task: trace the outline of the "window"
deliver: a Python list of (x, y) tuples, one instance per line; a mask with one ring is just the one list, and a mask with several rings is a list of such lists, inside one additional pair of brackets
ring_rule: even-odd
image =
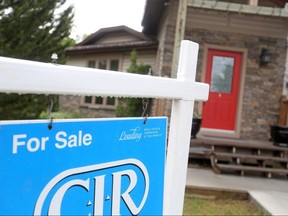
[(110, 70), (114, 71), (118, 71), (119, 67), (119, 61), (117, 60), (111, 60), (110, 63)]
[[(114, 109), (117, 105), (117, 101), (115, 97), (109, 97), (91, 96), (86, 96), (82, 98), (81, 104), (86, 106), (98, 108), (110, 108)], [(119, 60), (117, 59), (100, 59), (96, 61), (94, 60), (89, 60), (87, 66), (90, 68), (95, 68), (107, 70), (118, 71), (119, 69)]]
[(233, 74), (234, 62), (234, 58), (230, 57), (214, 56), (213, 55), (212, 70), (212, 79), (210, 84), (212, 93), (213, 92), (230, 93), (231, 91)]
[(85, 96), (84, 101), (84, 103), (92, 103), (92, 96)]
[(96, 62), (94, 61), (88, 61), (88, 67), (91, 68), (95, 68), (96, 66)]
[(108, 104), (106, 105), (111, 105), (111, 106), (115, 105), (116, 101), (115, 103), (115, 97), (108, 97), (105, 99), (107, 99), (106, 103)]
[(95, 97), (95, 104), (102, 105), (103, 103), (103, 98), (98, 96), (99, 97)]
[(107, 61), (105, 60), (100, 60), (98, 64), (98, 69), (105, 69), (103, 70), (107, 69)]

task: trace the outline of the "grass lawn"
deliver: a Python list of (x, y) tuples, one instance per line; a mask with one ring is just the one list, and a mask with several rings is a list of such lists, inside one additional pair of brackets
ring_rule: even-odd
[[(248, 216), (254, 215), (263, 216), (268, 216), (268, 214), (263, 210), (255, 204), (250, 201), (248, 193), (239, 191), (222, 190), (202, 188), (196, 187), (190, 187), (186, 189), (186, 193), (184, 203), (184, 207), (183, 211), (184, 215), (221, 215)], [(190, 161), (188, 166), (195, 168), (206, 168), (211, 169), (210, 161), (206, 160), (202, 160), (198, 161)]]
[(185, 197), (184, 208), (184, 215), (248, 215), (268, 215), (263, 212), (263, 211), (256, 207), (253, 203), (248, 200), (243, 200), (221, 199), (209, 199), (197, 198), (193, 197), (190, 195), (186, 195)]

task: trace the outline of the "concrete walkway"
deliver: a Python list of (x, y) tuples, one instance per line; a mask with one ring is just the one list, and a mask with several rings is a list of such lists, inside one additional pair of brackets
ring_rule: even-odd
[(288, 179), (270, 179), (263, 177), (246, 177), (228, 174), (224, 174), (218, 175), (211, 170), (191, 168), (188, 168), (187, 175), (186, 185), (196, 187), (205, 187), (210, 188), (232, 190), (241, 191), (245, 191), (249, 193), (252, 198), (256, 201), (268, 212), (272, 215), (288, 215)]

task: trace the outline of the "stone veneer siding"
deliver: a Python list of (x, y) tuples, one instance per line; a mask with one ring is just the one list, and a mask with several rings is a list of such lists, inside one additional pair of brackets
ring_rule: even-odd
[[(287, 42), (286, 38), (274, 38), (266, 36), (258, 36), (246, 34), (224, 32), (205, 29), (193, 28), (193, 26), (186, 26), (185, 39), (191, 40), (200, 44), (199, 54), (199, 59), (197, 69), (197, 80), (200, 81), (202, 72), (204, 45), (205, 44), (215, 45), (229, 47), (244, 48), (248, 49), (247, 63), (246, 68), (246, 74), (244, 84), (244, 95), (242, 107), (242, 111), (240, 131), (240, 138), (262, 140), (268, 140), (270, 137), (270, 124), (277, 124), (279, 116), (280, 98), (282, 94), (283, 80), (285, 68), (287, 46)], [(267, 48), (272, 54), (270, 63), (266, 66), (259, 66), (259, 59), (261, 48)], [(223, 16), (223, 12), (219, 12), (219, 15)]]
[[(178, 9), (179, 0), (170, 0), (170, 1), (167, 7), (165, 7), (165, 13), (163, 13), (167, 15), (162, 18), (163, 19), (165, 19), (165, 22), (162, 20), (163, 22), (161, 28), (157, 31), (161, 31), (161, 35), (163, 35), (160, 39), (158, 34), (158, 41), (159, 39), (158, 55), (162, 55), (161, 56), (157, 56), (158, 61), (159, 61), (160, 59), (161, 63), (157, 62), (157, 64), (162, 66), (157, 68), (159, 72), (157, 73), (163, 77), (171, 77), (172, 64), (173, 60), (174, 44), (176, 24), (176, 21)], [(170, 117), (171, 114), (172, 100), (165, 100), (164, 104), (163, 111), (161, 107), (160, 115), (166, 116)], [(154, 114), (156, 108), (154, 106), (157, 106), (155, 102), (155, 100), (152, 108), (152, 114)]]
[(86, 106), (80, 106), (81, 98), (80, 96), (75, 96), (69, 95), (67, 96), (60, 96), (59, 101), (60, 106), (59, 109), (61, 112), (65, 112), (74, 113), (80, 114), (81, 117), (86, 118), (108, 118), (115, 117), (115, 110), (101, 109), (97, 108), (89, 108)]
[[(244, 87), (242, 107), (242, 112), (240, 130), (240, 138), (245, 139), (266, 140), (270, 140), (270, 124), (277, 124), (279, 116), (280, 99), (282, 94), (283, 80), (285, 68), (287, 45), (287, 38), (278, 38), (266, 36), (258, 36), (241, 33), (232, 33), (228, 31), (218, 31), (201, 28), (193, 28), (193, 26), (186, 26), (184, 39), (190, 40), (199, 43), (199, 52), (196, 81), (201, 81), (204, 56), (204, 44), (217, 45), (227, 47), (243, 48), (248, 50), (247, 59), (245, 80), (244, 81)], [(162, 68), (160, 68), (162, 76), (171, 76), (171, 66), (173, 57), (174, 39), (175, 35), (177, 2), (173, 0), (171, 0), (169, 7), (174, 8), (167, 19), (169, 19), (164, 29), (165, 33), (163, 48)], [(261, 48), (267, 48), (272, 54), (270, 63), (266, 66), (259, 66), (259, 59)], [(164, 114), (169, 116), (171, 109), (171, 101), (167, 101)], [(194, 12), (198, 10), (203, 13), (203, 9), (188, 8), (187, 13)], [(219, 16), (228, 16), (229, 14), (225, 12), (219, 12), (213, 11), (212, 13), (219, 13)], [(198, 107), (196, 102), (195, 108)], [(211, 13), (206, 11), (204, 13)]]

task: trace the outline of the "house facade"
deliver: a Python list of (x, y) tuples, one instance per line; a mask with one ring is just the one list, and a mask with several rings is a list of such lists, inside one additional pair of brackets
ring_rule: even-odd
[[(238, 0), (232, 1), (218, 0), (147, 0), (142, 24), (143, 30), (140, 37), (137, 32), (132, 38), (137, 35), (144, 41), (153, 42), (153, 46), (148, 46), (144, 49), (139, 49), (139, 60), (146, 64), (151, 64), (155, 76), (176, 77), (179, 44), (182, 39), (190, 40), (199, 43), (199, 53), (196, 79), (200, 82), (205, 82), (210, 84), (209, 100), (204, 103), (196, 103), (195, 110), (202, 115), (202, 125), (200, 133), (206, 136), (262, 140), (270, 140), (270, 125), (279, 123), (281, 104), (287, 99), (288, 77), (288, 56), (287, 52), (288, 24), (288, 7), (285, 0)], [(78, 66), (88, 66), (90, 61), (96, 59), (95, 65), (104, 57), (109, 57), (119, 54), (120, 64), (120, 70), (125, 71), (128, 66), (129, 52), (132, 48), (124, 51), (125, 44), (113, 50), (101, 50), (102, 42), (109, 46), (120, 39), (116, 37), (109, 39), (113, 35), (107, 34), (101, 41), (97, 32), (78, 45), (67, 50), (69, 59), (68, 64)], [(165, 115), (169, 116), (171, 108), (171, 101), (159, 100), (153, 100), (152, 115)], [(81, 104), (80, 109), (90, 112), (93, 107), (85, 104), (85, 98), (79, 98), (74, 108)], [(95, 47), (95, 51), (88, 51), (90, 45)], [(68, 99), (70, 105), (66, 107), (71, 107), (72, 98)], [(102, 112), (97, 109), (97, 115)], [(77, 53), (76, 49), (83, 50)], [(92, 99), (86, 98), (89, 103)], [(61, 104), (66, 104), (62, 100)]]
[[(150, 37), (148, 37), (143, 34), (125, 26), (115, 26), (117, 27), (103, 28), (91, 35), (78, 44), (65, 50), (68, 57), (67, 64), (73, 66), (86, 67), (117, 71), (126, 72), (130, 65), (130, 53), (135, 49), (137, 53), (137, 63), (141, 65), (141, 63), (150, 65), (153, 71), (156, 66), (156, 58), (158, 43), (158, 41)], [(111, 97), (74, 96), (61, 96), (59, 102), (61, 111), (66, 111), (79, 114), (81, 116), (94, 118), (105, 117), (115, 117), (115, 110), (117, 106), (117, 98)]]
[[(158, 2), (148, 0), (143, 21), (143, 33), (155, 36), (159, 41), (158, 53), (162, 61), (156, 69), (163, 75), (174, 77), (177, 66), (173, 65), (173, 59), (177, 50), (176, 42), (185, 39), (199, 43), (199, 53), (197, 69), (197, 81), (210, 83), (209, 100), (203, 104), (197, 104), (195, 109), (202, 114), (202, 125), (200, 134), (208, 136), (238, 138), (245, 139), (270, 140), (270, 124), (278, 124), (280, 107), (283, 95), (287, 95), (287, 76), (288, 72), (287, 55), (288, 20), (288, 10), (285, 1), (239, 1), (218, 1), (200, 0), (182, 1), (174, 0)], [(149, 13), (149, 7), (161, 12), (157, 14)], [(169, 109), (170, 104), (166, 104), (162, 111), (163, 115)]]

